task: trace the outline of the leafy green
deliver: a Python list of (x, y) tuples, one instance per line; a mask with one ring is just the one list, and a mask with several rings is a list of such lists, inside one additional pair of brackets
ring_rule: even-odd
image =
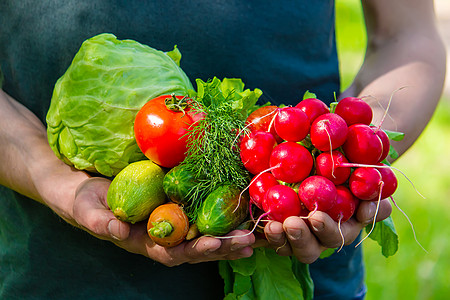
[(404, 139), (405, 134), (401, 132), (391, 131), (383, 129), (386, 133), (388, 135), (389, 139), (395, 141), (400, 141)]
[(47, 129), (49, 144), (58, 157), (76, 168), (100, 173), (107, 176), (113, 176), (130, 163), (145, 158), (135, 142), (133, 127), (134, 119), (137, 112), (148, 100), (163, 94), (186, 95), (193, 86), (179, 65), (181, 54), (177, 48), (167, 53), (155, 49), (132, 40), (118, 40), (113, 34), (104, 33), (84, 41), (64, 75), (56, 82), (47, 116)]
[(252, 109), (262, 94), (261, 89), (255, 89), (252, 91), (249, 89), (244, 89), (245, 85), (241, 79), (237, 78), (224, 78), (222, 81), (215, 76), (213, 79), (206, 82), (200, 79), (196, 79), (197, 87), (197, 92), (190, 91), (190, 96), (197, 99), (203, 106), (211, 109), (219, 107), (227, 103), (232, 107), (232, 109), (241, 120), (245, 120)]
[(313, 299), (314, 293), (314, 283), (310, 275), (309, 269), (309, 265), (304, 263), (299, 262), (296, 258), (292, 257), (292, 269), (297, 279), (302, 287), (304, 299), (309, 300)]
[[(391, 144), (389, 150), (388, 155), (389, 157), (395, 160), (396, 159), (400, 156), (399, 155), (398, 153), (392, 145)], [(388, 165), (390, 165), (390, 164), (386, 158), (383, 162), (384, 163)]]
[(321, 259), (326, 258), (332, 255), (336, 252), (336, 248), (328, 248), (322, 252), (319, 258)]
[(311, 98), (317, 98), (316, 94), (311, 92), (308, 89), (304, 94), (302, 100), (303, 100)]
[[(392, 256), (397, 252), (398, 248), (399, 240), (398, 242), (398, 237), (392, 218), (393, 217), (389, 217), (384, 220), (380, 222), (377, 222), (374, 228), (369, 237), (375, 241), (381, 246), (382, 254), (386, 257)], [(372, 225), (370, 224), (366, 226), (366, 232), (370, 232)]]
[(256, 248), (252, 257), (231, 261), (223, 261), (219, 263), (220, 273), (225, 283), (225, 299), (266, 299), (270, 300), (275, 299), (312, 299), (314, 285), (309, 273), (309, 266), (301, 263), (294, 258), (277, 255), (274, 250), (266, 248)]
[[(389, 140), (396, 141), (400, 141), (404, 139), (405, 134), (401, 132), (391, 131), (383, 129), (383, 130), (387, 135), (389, 139)], [(399, 155), (398, 153), (392, 145), (390, 145), (388, 156), (395, 160), (396, 159), (400, 156)], [(387, 162), (387, 161), (385, 163), (389, 164)]]
[(188, 149), (185, 160), (181, 163), (189, 170), (194, 172), (197, 183), (189, 192), (187, 196), (188, 205), (184, 208), (191, 220), (195, 221), (197, 213), (205, 198), (220, 185), (226, 183), (231, 183), (242, 190), (247, 186), (250, 180), (250, 174), (245, 168), (240, 158), (239, 149), (239, 135), (245, 133), (245, 121), (249, 111), (256, 103), (262, 92), (256, 88), (254, 91), (244, 90), (244, 85), (241, 79), (223, 79), (222, 81), (215, 77), (207, 82), (197, 79), (197, 92), (190, 90), (190, 95), (193, 100), (191, 104), (194, 111), (204, 115), (188, 133)]

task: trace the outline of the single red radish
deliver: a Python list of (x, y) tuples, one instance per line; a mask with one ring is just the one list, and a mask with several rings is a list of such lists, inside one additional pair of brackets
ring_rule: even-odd
[(352, 173), (349, 179), (349, 186), (352, 193), (358, 198), (362, 200), (377, 200), (379, 196), (381, 188), (382, 178), (381, 174), (376, 168), (372, 167), (361, 167), (355, 169)]
[(326, 178), (321, 176), (316, 175), (308, 177), (300, 184), (298, 192), (300, 199), (305, 206), (309, 211), (326, 211), (332, 208), (335, 203), (337, 195), (336, 187), (333, 182)]
[(337, 197), (334, 206), (330, 209), (325, 212), (334, 220), (341, 223), (345, 222), (352, 217), (359, 203), (359, 199), (354, 196), (347, 186), (341, 185), (336, 186), (337, 193)]
[(382, 161), (387, 158), (388, 155), (390, 150), (390, 141), (388, 136), (386, 132), (380, 128), (371, 126), (371, 127), (380, 139), (382, 143), (383, 148), (382, 149), (382, 153), (380, 158), (379, 161)]
[(298, 108), (305, 112), (309, 119), (311, 125), (315, 119), (319, 116), (324, 114), (329, 113), (329, 109), (327, 105), (322, 101), (318, 99), (314, 98), (308, 98), (299, 102), (296, 106)]
[(302, 207), (300, 201), (296, 192), (290, 187), (283, 185), (276, 185), (269, 188), (264, 199), (262, 203), (263, 209), (266, 213), (268, 218), (280, 222), (284, 222), (285, 219), (291, 216), (299, 216), (302, 212)]
[(342, 117), (346, 122), (348, 126), (355, 124), (362, 123), (360, 124), (370, 125), (373, 117), (373, 112), (371, 107), (365, 101), (360, 98), (352, 97), (346, 97), (339, 101), (336, 107), (334, 112)]
[(336, 185), (340, 185), (347, 181), (350, 175), (351, 171), (351, 167), (342, 167), (341, 164), (349, 162), (342, 153), (338, 151), (334, 151), (332, 152), (324, 152), (317, 156), (316, 161), (316, 174), (327, 178), (332, 181)]
[(338, 185), (340, 186), (336, 186), (337, 194), (335, 205), (331, 209), (326, 212), (330, 217), (338, 223), (338, 229), (341, 236), (342, 242), (340, 247), (337, 251), (339, 252), (345, 244), (345, 239), (341, 229), (341, 224), (345, 222), (351, 218), (355, 212), (357, 207), (359, 203), (359, 199), (355, 197), (347, 187), (343, 185)]
[(269, 164), (270, 158), (272, 151), (277, 144), (275, 139), (272, 134), (268, 132), (260, 131), (254, 131), (256, 132), (251, 132), (243, 137), (240, 146), (240, 152), (241, 160), (244, 166), (250, 173), (254, 174), (258, 174), (263, 171), (269, 168)]
[(343, 118), (336, 114), (332, 113), (328, 113), (320, 116), (315, 119), (311, 126), (310, 133), (311, 142), (315, 147), (321, 151), (330, 151), (339, 147), (343, 145), (346, 140), (348, 128), (346, 123)]
[(310, 124), (308, 116), (301, 109), (294, 107), (285, 107), (280, 109), (275, 117), (274, 125), (276, 133), (283, 139), (287, 141), (296, 142), (302, 141), (307, 136), (309, 132)]
[[(310, 212), (306, 207), (303, 202), (299, 201), (301, 202), (302, 210), (302, 214), (301, 212), (300, 216), (303, 217), (307, 218)], [(301, 183), (302, 182), (299, 182), (291, 186), (294, 191), (298, 194), (299, 187)]]
[(377, 168), (377, 169), (380, 173), (381, 174), (383, 183), (384, 183), (383, 188), (381, 194), (381, 199), (385, 199), (389, 197), (394, 194), (397, 188), (398, 184), (397, 178), (396, 177), (392, 169), (390, 168), (385, 168), (388, 166), (384, 164), (379, 164), (379, 166), (384, 166), (381, 168)]
[(262, 209), (262, 203), (266, 193), (269, 188), (273, 186), (280, 184), (275, 178), (271, 172), (267, 172), (260, 174), (256, 175), (251, 181), (249, 188), (249, 193), (251, 201), (254, 204), (259, 208)]
[(251, 131), (261, 131), (270, 132), (274, 137), (279, 144), (282, 140), (277, 134), (273, 125), (271, 127), (272, 121), (277, 113), (278, 107), (273, 105), (269, 106), (264, 106), (259, 108), (254, 111), (248, 116), (246, 120), (246, 124)]
[(354, 124), (349, 127), (346, 142), (341, 146), (347, 159), (352, 162), (363, 164), (369, 164), (373, 165), (379, 163), (380, 159), (383, 152), (383, 145), (381, 140), (377, 134), (367, 125), (361, 124)]
[(311, 172), (313, 165), (313, 159), (311, 153), (303, 146), (294, 142), (285, 142), (275, 146), (271, 154), (270, 161), (271, 172), (272, 172), (276, 179), (289, 183), (294, 183), (299, 182), (306, 178)]

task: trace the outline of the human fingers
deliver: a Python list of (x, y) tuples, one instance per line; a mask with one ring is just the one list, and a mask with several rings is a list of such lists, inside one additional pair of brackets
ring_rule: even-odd
[(223, 257), (227, 259), (233, 259), (240, 258), (241, 255), (244, 255), (245, 258), (248, 253), (252, 254), (252, 247), (256, 240), (256, 239), (253, 233), (248, 230), (234, 230), (228, 234), (223, 237), (219, 237), (222, 241), (221, 247), (217, 250), (215, 254)]
[(145, 222), (140, 222), (135, 224), (131, 224), (118, 220), (110, 210), (107, 205), (106, 196), (110, 181), (103, 178), (90, 178), (83, 183), (77, 190), (73, 210), (74, 219), (80, 227), (98, 238), (111, 241), (129, 252), (143, 255), (168, 266), (173, 266), (185, 263), (195, 263), (223, 259), (235, 259), (248, 256), (252, 254), (252, 250), (251, 246), (255, 241), (255, 237), (247, 231), (236, 231), (229, 234), (234, 236), (227, 239), (219, 239), (205, 236), (190, 242), (185, 242), (178, 246), (171, 248), (166, 248), (158, 245), (153, 242), (148, 235)]
[(350, 244), (358, 237), (361, 230), (363, 228), (367, 225), (372, 223), (376, 213), (377, 214), (376, 218), (377, 222), (386, 218), (390, 215), (392, 208), (387, 198), (380, 201), (377, 212), (377, 201), (363, 201), (362, 200), (354, 217), (341, 224), (336, 222), (329, 217), (326, 213), (318, 212), (312, 215), (309, 219), (310, 224), (313, 232), (323, 246), (330, 248), (336, 248), (341, 246)]
[(283, 227), (282, 223), (275, 221), (269, 221), (264, 228), (264, 232), (268, 243), (271, 248), (275, 249), (278, 254), (284, 256), (292, 255), (292, 250), (287, 240), (286, 234)]
[(111, 211), (107, 204), (107, 192), (111, 181), (104, 178), (94, 177), (86, 180), (79, 186), (76, 192), (73, 208), (73, 215), (78, 227), (88, 232), (99, 239), (108, 240), (120, 247), (129, 252), (143, 255), (165, 264), (169, 265), (171, 264), (175, 265), (184, 262), (183, 258), (171, 257), (164, 248), (155, 244), (148, 235), (145, 222), (141, 222), (132, 224), (118, 220)]
[(348, 221), (341, 224), (336, 222), (327, 214), (323, 212), (318, 211), (312, 215), (309, 219), (310, 226), (313, 233), (317, 238), (321, 244), (327, 248), (335, 248), (340, 247), (343, 243), (347, 244), (353, 242), (358, 236), (361, 230), (364, 226), (360, 223), (353, 219), (348, 220)]
[(108, 188), (110, 184), (110, 180), (98, 177), (92, 177), (81, 183), (76, 192), (73, 207), (73, 217), (78, 226), (99, 238), (107, 240), (124, 240), (129, 236), (130, 230), (130, 225), (117, 219), (108, 207), (106, 197)]
[[(211, 237), (205, 236), (201, 237), (199, 241), (194, 242), (191, 247), (185, 246), (186, 253), (190, 259), (187, 263), (195, 263), (203, 261), (207, 261), (229, 259), (236, 259), (250, 256), (253, 252), (252, 246), (255, 242), (255, 237), (249, 230), (235, 230), (222, 237)], [(216, 247), (205, 248), (208, 244), (206, 243), (215, 243)]]
[(236, 230), (223, 237), (218, 237), (202, 236), (192, 241), (186, 242), (172, 248), (166, 248), (164, 249), (166, 257), (163, 255), (159, 255), (159, 261), (166, 265), (171, 266), (187, 263), (193, 264), (202, 262), (222, 260), (226, 259), (229, 260), (237, 259), (251, 256), (253, 252), (252, 246), (255, 241), (255, 236), (246, 230)]
[(288, 217), (283, 223), (283, 228), (286, 233), (286, 237), (292, 251), (292, 255), (293, 255), (301, 262), (309, 264), (317, 260), (322, 252), (322, 251), (326, 249), (319, 241), (310, 229), (308, 225), (302, 218), (298, 217)]
[[(361, 201), (356, 212), (355, 216), (357, 220), (365, 226), (366, 225), (373, 223), (374, 216), (376, 215), (376, 222), (381, 221), (389, 217), (392, 211), (392, 207), (388, 199), (382, 199), (379, 203), (376, 201)], [(378, 211), (376, 210), (378, 205)]]

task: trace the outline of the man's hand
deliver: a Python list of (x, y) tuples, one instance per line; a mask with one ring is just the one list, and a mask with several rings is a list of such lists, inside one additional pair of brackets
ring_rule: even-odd
[(251, 246), (255, 240), (254, 236), (246, 231), (234, 231), (228, 235), (237, 237), (223, 239), (218, 239), (210, 237), (201, 237), (196, 240), (183, 243), (176, 247), (167, 249), (152, 242), (147, 233), (144, 222), (134, 225), (119, 221), (108, 208), (106, 197), (111, 180), (98, 177), (91, 177), (86, 173), (69, 166), (57, 158), (48, 144), (45, 127), (35, 115), (0, 89), (0, 157), (4, 158), (0, 164), (0, 183), (47, 206), (67, 222), (83, 229), (98, 238), (110, 241), (130, 252), (143, 255), (169, 266), (173, 266), (185, 263), (194, 263), (224, 259), (233, 259), (250, 256), (253, 250)]
[(108, 188), (110, 184), (110, 180), (95, 177), (86, 180), (80, 184), (76, 192), (73, 204), (73, 218), (78, 226), (100, 239), (107, 240), (128, 251), (146, 256), (167, 266), (175, 266), (184, 263), (195, 263), (227, 259), (228, 260), (251, 256), (253, 252), (251, 245), (255, 242), (255, 238), (253, 234), (248, 234), (248, 231), (236, 230), (227, 235), (233, 238), (216, 238), (204, 236), (171, 248), (165, 248), (154, 243), (147, 234), (146, 223), (142, 222), (134, 224), (123, 222), (117, 219), (108, 207), (106, 197)]
[[(313, 214), (309, 219), (303, 219), (299, 217), (289, 217), (283, 223), (272, 221), (265, 226), (265, 233), (269, 246), (275, 249), (279, 255), (291, 255), (296, 256), (298, 260), (304, 263), (312, 263), (319, 258), (320, 254), (327, 248), (339, 248), (344, 241), (345, 245), (351, 244), (356, 239), (363, 228), (368, 224), (372, 224), (374, 219), (377, 205), (377, 201), (361, 201), (357, 211), (353, 217), (341, 225), (339, 230), (338, 224), (325, 213), (318, 211)], [(375, 218), (377, 222), (383, 220), (389, 216), (392, 210), (391, 206), (388, 199), (383, 199), (380, 203), (378, 212)]]

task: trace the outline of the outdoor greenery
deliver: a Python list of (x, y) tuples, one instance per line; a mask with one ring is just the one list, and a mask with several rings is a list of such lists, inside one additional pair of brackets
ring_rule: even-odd
[[(382, 256), (379, 246), (369, 238), (363, 244), (365, 256), (368, 289), (367, 300), (378, 299), (450, 299), (450, 279), (450, 226), (450, 202), (447, 198), (450, 194), (450, 98), (444, 95), (433, 118), (417, 142), (393, 165), (405, 173), (425, 199), (420, 196), (409, 181), (397, 171), (400, 186), (394, 196), (399, 207), (406, 213), (413, 223), (418, 240), (425, 250), (415, 241), (412, 229), (404, 215), (394, 207), (392, 215), (399, 237), (399, 250), (393, 257), (387, 258)], [(341, 62), (342, 88), (348, 86), (363, 60), (365, 43), (366, 39), (360, 1), (356, 0), (337, 0), (337, 31), (338, 49)]]

